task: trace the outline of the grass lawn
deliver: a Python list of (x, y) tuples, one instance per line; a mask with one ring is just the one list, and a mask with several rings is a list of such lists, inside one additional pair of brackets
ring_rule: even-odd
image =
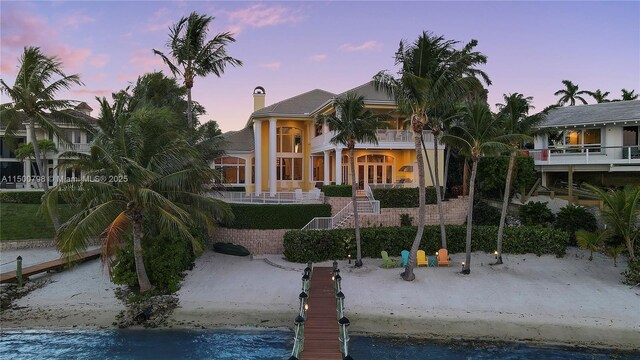
[[(9, 240), (36, 239), (45, 239), (54, 237), (54, 231), (53, 226), (46, 215), (38, 213), (39, 204), (26, 204), (0, 203), (0, 241)], [(62, 204), (60, 207), (60, 212), (61, 222), (69, 218), (72, 214), (72, 209), (70, 205)]]

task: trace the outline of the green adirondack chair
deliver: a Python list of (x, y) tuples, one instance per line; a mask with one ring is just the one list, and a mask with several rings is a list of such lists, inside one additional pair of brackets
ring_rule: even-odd
[(394, 268), (398, 266), (398, 261), (395, 259), (389, 258), (387, 251), (381, 251), (381, 256), (383, 260), (383, 264), (380, 266), (383, 268)]

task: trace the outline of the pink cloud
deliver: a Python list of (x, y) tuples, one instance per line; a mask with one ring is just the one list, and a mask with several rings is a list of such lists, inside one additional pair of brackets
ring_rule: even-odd
[(75, 29), (79, 28), (81, 24), (82, 25), (92, 23), (96, 21), (96, 19), (90, 16), (78, 11), (77, 11), (70, 14), (65, 17), (60, 21), (60, 25), (64, 27)]
[(318, 54), (310, 56), (307, 59), (312, 62), (321, 62), (327, 59), (328, 56), (325, 54)]
[(165, 8), (161, 8), (154, 13), (153, 13), (147, 22), (147, 24), (144, 29), (149, 32), (164, 31), (168, 29), (172, 25), (174, 21), (172, 18), (173, 15), (169, 9)]
[(79, 95), (101, 96), (107, 96), (112, 94), (114, 90), (108, 89), (99, 89), (79, 88), (81, 89), (77, 89), (70, 91), (73, 93)]
[(248, 7), (229, 12), (227, 14), (228, 19), (230, 26), (234, 33), (238, 33), (243, 29), (248, 27), (255, 28), (291, 23), (297, 23), (303, 19), (299, 12), (280, 5), (270, 6), (263, 4), (255, 4)]
[(339, 48), (344, 51), (351, 52), (369, 51), (378, 50), (382, 49), (382, 43), (374, 40), (370, 40), (365, 42), (361, 44), (354, 44), (348, 43), (342, 44)]
[(259, 67), (268, 69), (272, 70), (276, 70), (280, 68), (282, 64), (278, 61), (275, 62), (267, 63), (260, 64)]
[(150, 49), (140, 49), (132, 52), (129, 62), (138, 68), (142, 72), (147, 72), (162, 69), (165, 65), (161, 58), (158, 56), (154, 55)]
[(99, 54), (94, 56), (93, 56), (89, 62), (92, 65), (98, 68), (102, 68), (103, 67), (107, 64), (108, 60), (108, 56), (105, 54)]

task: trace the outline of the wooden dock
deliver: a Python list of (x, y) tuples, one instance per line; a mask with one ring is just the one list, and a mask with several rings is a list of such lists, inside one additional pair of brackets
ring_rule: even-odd
[[(22, 268), (22, 274), (24, 281), (30, 276), (45, 272), (58, 270), (62, 269), (70, 263), (64, 258), (54, 260)], [(95, 259), (101, 256), (102, 251), (101, 247), (93, 250), (87, 251), (72, 257), (71, 264), (81, 263), (90, 260)], [(0, 274), (0, 284), (2, 283), (17, 282), (16, 271), (11, 271)]]
[(343, 357), (340, 350), (339, 331), (336, 309), (337, 305), (332, 277), (332, 267), (314, 267), (311, 279), (310, 294), (308, 304), (307, 318), (304, 325), (304, 346), (301, 356), (301, 360), (341, 360)]

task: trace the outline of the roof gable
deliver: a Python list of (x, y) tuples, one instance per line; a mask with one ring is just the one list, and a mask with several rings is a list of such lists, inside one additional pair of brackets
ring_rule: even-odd
[(620, 101), (594, 104), (563, 107), (550, 110), (545, 120), (539, 127), (560, 127), (565, 126), (609, 123), (640, 120), (640, 100), (632, 100), (628, 101)]
[(237, 131), (230, 131), (221, 135), (224, 140), (223, 147), (225, 151), (231, 152), (236, 151), (254, 151), (254, 136), (253, 127), (249, 126)]
[(380, 90), (376, 90), (373, 80), (366, 83), (346, 91), (338, 95), (338, 98), (345, 95), (350, 92), (354, 92), (359, 95), (364, 97), (365, 103), (370, 102), (386, 102), (395, 103), (395, 99), (384, 91)]

